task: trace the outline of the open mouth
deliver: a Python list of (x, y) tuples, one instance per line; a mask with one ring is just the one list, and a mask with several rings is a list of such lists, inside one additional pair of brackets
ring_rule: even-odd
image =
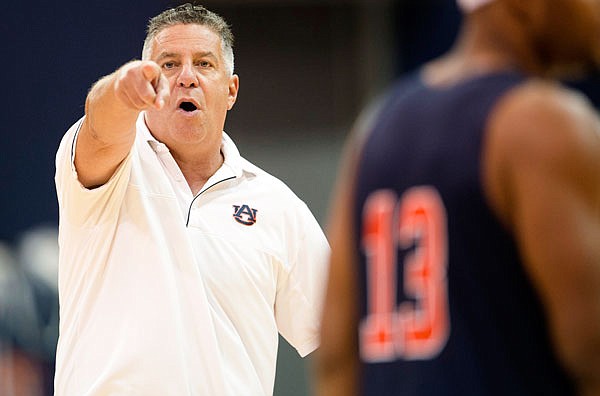
[(179, 108), (187, 112), (193, 112), (193, 111), (197, 110), (197, 107), (194, 103), (185, 101), (179, 105)]

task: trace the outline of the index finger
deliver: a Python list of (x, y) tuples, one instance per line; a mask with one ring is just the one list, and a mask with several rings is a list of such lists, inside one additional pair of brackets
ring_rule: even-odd
[(154, 103), (154, 104), (157, 109), (161, 109), (169, 98), (170, 96), (170, 90), (168, 81), (166, 77), (161, 73), (158, 77), (156, 83), (154, 87), (156, 93), (156, 97)]
[(143, 77), (152, 84), (155, 89), (156, 85), (161, 73), (159, 66), (153, 62), (146, 62), (141, 65), (141, 69)]

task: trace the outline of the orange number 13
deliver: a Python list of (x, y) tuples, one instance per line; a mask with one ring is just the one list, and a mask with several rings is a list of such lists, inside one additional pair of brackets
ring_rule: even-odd
[[(360, 324), (360, 349), (362, 360), (369, 362), (385, 362), (399, 359), (410, 360), (426, 360), (437, 356), (445, 346), (450, 332), (447, 287), (447, 238), (446, 211), (437, 190), (427, 186), (410, 188), (398, 201), (396, 194), (390, 190), (380, 190), (371, 194), (365, 204), (362, 243), (367, 259), (367, 314)], [(402, 276), (405, 295), (413, 299), (397, 304), (397, 250), (413, 248), (405, 257)]]

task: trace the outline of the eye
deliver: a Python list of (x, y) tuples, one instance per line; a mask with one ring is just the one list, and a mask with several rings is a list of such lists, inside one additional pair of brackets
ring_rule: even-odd
[(174, 62), (170, 61), (169, 62), (165, 62), (163, 65), (163, 68), (168, 69), (166, 70), (171, 69), (172, 69), (176, 66)]
[(196, 63), (198, 64), (197, 65), (202, 68), (209, 68), (213, 65), (208, 61), (200, 61)]

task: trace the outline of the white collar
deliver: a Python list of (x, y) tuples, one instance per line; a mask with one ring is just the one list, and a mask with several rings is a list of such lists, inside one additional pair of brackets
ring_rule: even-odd
[[(229, 167), (236, 177), (240, 177), (245, 172), (246, 172), (256, 175), (255, 169), (246, 161), (242, 158), (233, 140), (223, 131), (222, 134), (221, 153), (223, 154), (224, 160), (223, 166)], [(144, 112), (141, 112), (136, 122), (138, 136), (142, 141), (146, 141), (155, 152), (169, 151), (168, 147), (163, 143), (159, 141), (152, 135), (145, 122), (144, 116)]]

